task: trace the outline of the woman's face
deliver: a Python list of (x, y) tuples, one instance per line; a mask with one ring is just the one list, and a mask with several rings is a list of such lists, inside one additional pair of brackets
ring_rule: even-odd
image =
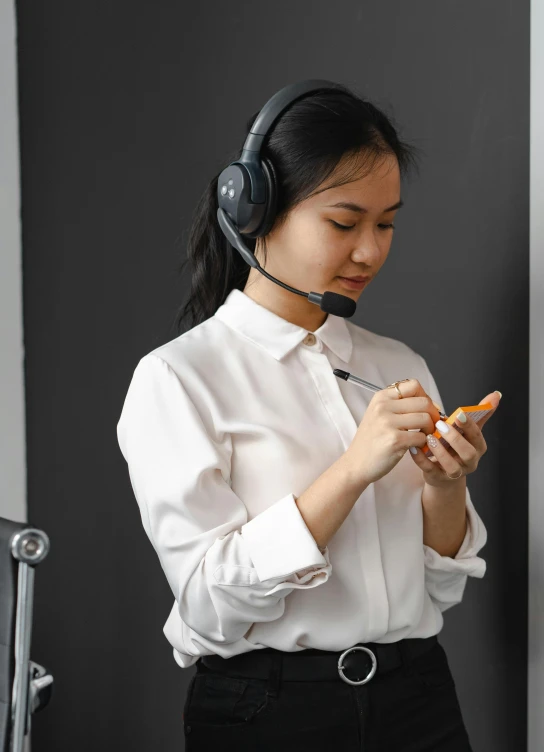
[[(337, 187), (327, 188), (352, 163), (340, 162), (332, 176), (309, 197), (291, 210), (282, 225), (276, 225), (266, 237), (267, 255), (265, 265), (260, 242), (257, 243), (255, 255), (264, 269), (283, 282), (306, 292), (336, 292), (357, 300), (364, 289), (350, 289), (339, 277), (368, 276), (374, 278), (387, 258), (393, 237), (392, 223), (400, 200), (400, 172), (395, 155), (387, 155), (379, 159), (372, 170), (366, 169), (362, 177), (353, 176), (350, 181)], [(327, 314), (304, 297), (295, 294), (270, 281), (255, 269), (251, 269), (244, 292), (289, 321), (313, 331), (323, 323)]]
[[(379, 160), (367, 175), (337, 187), (327, 188), (342, 168), (340, 164), (334, 174), (310, 197), (293, 208), (282, 225), (271, 230), (266, 239), (267, 259), (265, 266), (258, 243), (256, 255), (264, 269), (284, 282), (305, 291), (323, 292), (329, 290), (358, 299), (362, 291), (351, 289), (344, 285), (340, 277), (368, 276), (375, 277), (388, 256), (393, 236), (392, 225), (400, 199), (400, 172), (395, 155), (388, 155)], [(319, 309), (305, 299), (278, 287), (274, 293), (283, 292), (289, 299), (299, 297), (303, 305)], [(259, 275), (264, 283), (274, 284)], [(353, 204), (352, 208), (335, 204)]]

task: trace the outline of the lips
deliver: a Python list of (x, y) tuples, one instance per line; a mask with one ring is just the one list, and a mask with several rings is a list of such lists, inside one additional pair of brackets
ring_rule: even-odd
[(342, 277), (342, 278), (355, 282), (365, 282), (369, 280), (371, 278), (368, 276), (359, 276), (355, 277)]

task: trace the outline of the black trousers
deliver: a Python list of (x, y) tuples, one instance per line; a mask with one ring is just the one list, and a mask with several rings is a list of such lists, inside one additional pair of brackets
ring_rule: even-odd
[[(433, 637), (426, 640), (426, 652), (410, 658), (402, 652), (403, 643), (415, 641), (405, 640), (395, 644), (403, 657), (401, 664), (390, 670), (377, 671), (367, 683), (354, 686), (329, 672), (325, 680), (316, 680), (314, 670), (311, 680), (282, 679), (281, 662), (287, 654), (291, 662), (308, 660), (305, 656), (323, 652), (311, 650), (288, 654), (269, 649), (254, 652), (270, 654), (270, 670), (267, 678), (236, 675), (236, 661), (241, 655), (226, 660), (214, 656), (214, 669), (207, 667), (201, 658), (196, 665), (197, 670), (190, 682), (183, 711), (186, 752), (332, 752), (473, 752), (463, 720), (453, 678), (443, 646)], [(244, 654), (244, 673), (248, 673), (247, 665), (252, 659), (251, 654)], [(366, 671), (351, 678), (359, 679), (368, 676)], [(332, 654), (336, 665), (340, 652)]]

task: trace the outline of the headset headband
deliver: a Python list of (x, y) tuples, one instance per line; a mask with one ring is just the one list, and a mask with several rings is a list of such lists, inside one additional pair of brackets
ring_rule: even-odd
[[(328, 80), (311, 79), (288, 85), (280, 90), (267, 101), (259, 113), (246, 138), (242, 151), (241, 157), (236, 161), (245, 165), (249, 173), (251, 184), (251, 202), (256, 203), (262, 203), (266, 200), (265, 191), (265, 185), (260, 167), (260, 154), (263, 142), (266, 136), (279, 116), (294, 102), (305, 95), (318, 90), (327, 89), (339, 89), (338, 85)], [(260, 168), (255, 171), (254, 166)]]
[[(338, 90), (344, 87), (327, 80), (311, 79), (291, 84), (281, 89), (268, 100), (259, 112), (245, 140), (240, 158), (229, 164), (220, 174), (218, 180), (218, 207), (229, 215), (240, 234), (253, 238), (267, 235), (275, 220), (279, 185), (276, 172), (271, 160), (261, 154), (263, 143), (265, 138), (280, 115), (295, 101), (312, 92), (327, 90)], [(219, 221), (225, 233), (224, 222)]]

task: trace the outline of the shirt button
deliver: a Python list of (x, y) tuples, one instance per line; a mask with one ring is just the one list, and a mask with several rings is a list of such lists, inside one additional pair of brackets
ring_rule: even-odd
[(304, 344), (310, 346), (315, 345), (316, 341), (316, 338), (314, 334), (310, 332), (306, 336), (303, 341)]

